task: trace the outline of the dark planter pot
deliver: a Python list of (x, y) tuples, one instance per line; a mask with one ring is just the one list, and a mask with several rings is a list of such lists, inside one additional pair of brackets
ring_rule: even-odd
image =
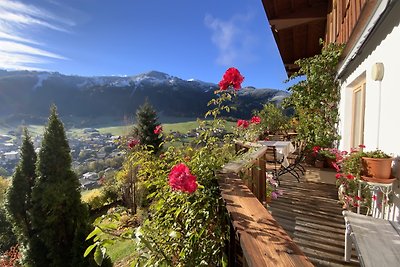
[(324, 161), (318, 160), (316, 160), (314, 166), (317, 168), (324, 168)]
[(366, 176), (375, 178), (380, 179), (390, 179), (391, 177), (391, 167), (393, 159), (394, 158), (372, 158), (362, 157), (363, 174)]

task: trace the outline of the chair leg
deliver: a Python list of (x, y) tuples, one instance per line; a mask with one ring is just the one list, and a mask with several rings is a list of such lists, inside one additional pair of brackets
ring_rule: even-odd
[(299, 162), (298, 166), (304, 171), (302, 172), (306, 172), (306, 170), (304, 166), (302, 166)]
[(294, 176), (297, 180), (299, 183), (300, 181), (300, 179), (298, 178), (300, 178), (298, 173), (293, 169), (287, 171)]
[(278, 182), (278, 186), (280, 186), (280, 183), (279, 174), (276, 170), (274, 174), (274, 179)]

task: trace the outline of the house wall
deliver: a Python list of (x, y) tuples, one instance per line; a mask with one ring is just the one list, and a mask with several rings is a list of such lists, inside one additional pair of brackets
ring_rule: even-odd
[[(340, 124), (338, 129), (342, 137), (340, 144), (340, 149), (349, 150), (351, 141), (352, 109), (352, 91), (354, 87), (360, 80), (365, 79), (366, 86), (365, 105), (364, 134), (364, 144), (366, 147), (365, 151), (373, 150), (377, 147), (387, 153), (393, 154), (395, 158), (393, 172), (396, 177), (400, 178), (400, 65), (400, 5), (399, 0), (395, 3), (381, 24), (377, 25), (376, 29), (361, 49), (358, 54), (349, 64), (340, 78), (341, 82)], [(400, 203), (400, 186), (397, 180), (394, 185), (394, 203), (395, 207), (391, 210), (390, 219), (400, 221), (400, 215), (399, 211)], [(381, 82), (372, 80), (371, 73), (372, 66), (378, 62), (384, 63), (384, 76)]]

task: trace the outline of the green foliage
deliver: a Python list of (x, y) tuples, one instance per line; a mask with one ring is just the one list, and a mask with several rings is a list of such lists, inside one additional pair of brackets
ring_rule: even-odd
[(162, 141), (162, 137), (159, 135), (154, 133), (154, 129), (159, 125), (158, 118), (156, 112), (149, 102), (145, 100), (145, 103), (141, 106), (139, 108), (136, 113), (136, 124), (133, 131), (134, 135), (139, 139), (141, 145), (144, 145), (148, 147), (148, 149), (153, 151), (156, 153), (162, 149), (161, 145)]
[(24, 136), (21, 149), (21, 159), (13, 175), (11, 184), (8, 190), (5, 204), (5, 208), (7, 212), (7, 217), (12, 225), (13, 231), (20, 244), (24, 262), (26, 260), (30, 246), (30, 241), (33, 235), (32, 224), (29, 215), (31, 207), (31, 196), (32, 190), (36, 177), (35, 170), (36, 158), (37, 158), (34, 147), (27, 130), (25, 128), (24, 132)]
[(285, 132), (289, 129), (290, 125), (289, 123), (289, 119), (284, 113), (283, 109), (280, 107), (278, 107), (271, 103), (269, 103), (264, 105), (262, 110), (258, 112), (258, 115), (261, 119), (261, 124), (264, 129), (270, 134), (275, 134)]
[(4, 202), (6, 197), (6, 193), (9, 186), (9, 180), (4, 178), (1, 175), (0, 177), (0, 206), (2, 206)]
[(12, 231), (12, 226), (6, 217), (6, 210), (5, 210), (3, 205), (5, 201), (7, 188), (9, 187), (9, 181), (0, 176), (0, 254), (4, 253), (6, 251), (16, 244), (17, 242), (16, 238)]
[(2, 254), (8, 250), (13, 246), (17, 244), (17, 240), (13, 232), (12, 231), (12, 226), (7, 219), (6, 214), (6, 212), (3, 206), (0, 206), (0, 254)]
[(358, 179), (360, 180), (363, 167), (362, 166), (362, 157), (366, 156), (366, 153), (361, 150), (353, 150), (348, 156), (343, 159), (342, 164), (342, 170), (341, 168), (342, 173), (347, 174), (351, 174)]
[(335, 78), (336, 74), (336, 69), (343, 46), (333, 43), (324, 46), (321, 53), (312, 57), (298, 60), (294, 63), (300, 66), (300, 70), (291, 76), (290, 80), (301, 77), (306, 76), (306, 80), (301, 80), (289, 88), (291, 95), (284, 100), (284, 106), (289, 107), (294, 107), (295, 111), (295, 115), (298, 119), (297, 131), (299, 139), (306, 141), (307, 145), (311, 147), (316, 145), (324, 147), (332, 147), (332, 144), (339, 139), (336, 127), (338, 122), (338, 106), (340, 98), (340, 94), (338, 82)]
[[(219, 266), (226, 262), (223, 251), (228, 234), (227, 214), (218, 187), (216, 173), (223, 165), (234, 157), (232, 135), (219, 136), (215, 133), (224, 128), (226, 121), (217, 118), (226, 108), (224, 102), (232, 100), (232, 96), (225, 92), (217, 95), (225, 99), (212, 102), (217, 107), (209, 112), (214, 118), (212, 122), (199, 121), (200, 134), (190, 146), (171, 146), (176, 141), (173, 136), (167, 136), (164, 143), (165, 151), (158, 156), (150, 151), (145, 150), (140, 146), (127, 150), (126, 159), (120, 172), (116, 175), (117, 183), (121, 184), (121, 188), (134, 193), (128, 196), (135, 202), (140, 203), (144, 200), (150, 204), (147, 218), (134, 236), (133, 231), (124, 231), (122, 238), (137, 238), (137, 250), (134, 255), (133, 266)], [(191, 173), (197, 177), (198, 189), (192, 194), (185, 193), (172, 190), (168, 182), (168, 176), (172, 168), (179, 163), (185, 163), (189, 168)], [(88, 238), (93, 238), (97, 245), (87, 248), (93, 251), (96, 246), (108, 248), (116, 237), (105, 237), (104, 233), (111, 233), (107, 228), (118, 227), (112, 223), (107, 227), (95, 221), (97, 228)], [(123, 221), (121, 214), (117, 212), (106, 216), (115, 216), (119, 222)], [(134, 190), (133, 186), (137, 186), (138, 190)], [(104, 217), (97, 220), (105, 220)]]
[(365, 153), (365, 157), (372, 158), (391, 158), (391, 156), (382, 151), (378, 149), (379, 150), (370, 151)]
[(342, 207), (349, 209), (360, 206), (368, 209), (371, 205), (371, 199), (372, 195), (369, 187), (362, 186), (361, 197), (358, 196), (359, 185), (361, 181), (362, 168), (362, 158), (367, 154), (360, 148), (357, 149), (353, 148), (350, 153), (344, 152), (338, 152), (342, 155), (337, 162), (340, 168), (340, 173), (337, 174), (336, 184), (339, 188), (339, 195), (343, 196), (338, 199), (345, 205)]
[(58, 118), (55, 106), (53, 106), (44, 135), (39, 155), (37, 166), (37, 179), (32, 191), (32, 209), (31, 216), (36, 238), (32, 244), (32, 254), (31, 256), (35, 266), (88, 266), (88, 262), (83, 261), (84, 242), (88, 230), (87, 219), (87, 212), (84, 206), (81, 202), (79, 189), (79, 182), (77, 177), (71, 169), (71, 161), (70, 150), (62, 122)]
[(0, 176), (5, 177), (9, 175), (7, 171), (7, 170), (2, 167), (0, 167)]
[[(217, 137), (213, 137), (212, 133), (215, 128), (210, 128), (201, 133), (196, 149), (189, 147), (179, 149), (171, 147), (164, 153), (164, 157), (159, 163), (157, 169), (143, 169), (148, 173), (158, 173), (146, 181), (152, 192), (149, 196), (152, 200), (149, 219), (144, 222), (143, 226), (140, 230), (138, 263), (144, 264), (144, 266), (162, 266), (163, 264), (171, 266), (199, 266), (220, 265), (222, 260), (224, 243), (227, 237), (226, 219), (222, 200), (220, 196), (215, 173), (221, 166), (233, 157), (232, 141), (226, 138), (223, 143)], [(193, 194), (189, 194), (172, 191), (167, 182), (167, 177), (170, 170), (178, 162), (185, 162), (189, 167), (192, 173), (197, 176), (198, 190)]]
[(87, 203), (91, 211), (99, 210), (105, 206), (115, 202), (119, 199), (119, 191), (118, 193), (119, 188), (116, 185), (112, 184), (107, 184), (98, 189), (94, 189), (89, 192), (88, 193), (83, 195), (82, 198), (83, 202)]

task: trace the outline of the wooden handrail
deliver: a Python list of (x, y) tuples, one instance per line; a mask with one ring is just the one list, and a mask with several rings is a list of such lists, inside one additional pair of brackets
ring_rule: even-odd
[[(264, 171), (264, 191), (256, 186), (251, 190), (240, 177), (240, 174), (244, 168), (249, 166), (249, 162), (255, 165), (265, 164), (264, 158), (265, 158), (266, 147), (262, 147), (248, 155), (245, 160), (241, 160), (226, 164), (219, 174), (219, 185), (223, 199), (231, 220), (231, 231), (229, 249), (229, 266), (236, 266), (240, 264), (237, 256), (238, 252), (235, 244), (238, 242), (243, 253), (243, 266), (313, 266), (311, 262), (307, 259), (299, 248), (290, 237), (260, 202), (260, 196), (255, 196), (263, 191), (265, 197), (265, 168)], [(262, 175), (257, 166), (257, 172), (252, 172), (259, 181)]]

